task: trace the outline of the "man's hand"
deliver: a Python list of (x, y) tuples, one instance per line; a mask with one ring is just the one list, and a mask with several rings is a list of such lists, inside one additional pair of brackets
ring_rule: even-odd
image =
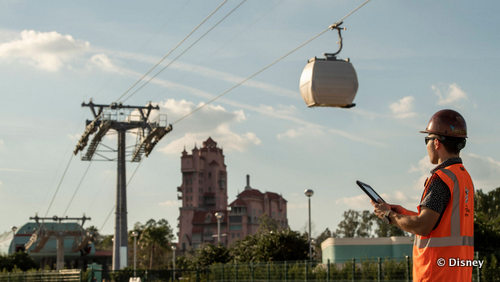
[(377, 203), (372, 200), (371, 203), (374, 207), (374, 212), (376, 216), (382, 219), (384, 219), (386, 211), (391, 210), (391, 208), (392, 206), (386, 203)]

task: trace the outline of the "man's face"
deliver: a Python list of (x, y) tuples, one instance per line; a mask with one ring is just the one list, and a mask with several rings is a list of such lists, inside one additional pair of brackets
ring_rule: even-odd
[(436, 140), (438, 136), (434, 135), (435, 134), (431, 134), (425, 138), (426, 142), (427, 150), (430, 162), (433, 164), (438, 164), (438, 160), (439, 160), (435, 147), (435, 142), (439, 142), (440, 141)]

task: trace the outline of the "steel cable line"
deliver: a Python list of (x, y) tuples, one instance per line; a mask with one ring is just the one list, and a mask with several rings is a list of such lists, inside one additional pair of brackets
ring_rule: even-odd
[(67, 172), (72, 160), (74, 155), (72, 153), (70, 158), (71, 159), (69, 159), (62, 176), (58, 184), (55, 192), (53, 196), (47, 209), (44, 217), (48, 217), (47, 216), (51, 208), (57, 194), (59, 190)]
[[(145, 78), (150, 73), (159, 65), (174, 51), (185, 41), (197, 30), (209, 19), (229, 0), (224, 0), (206, 17), (182, 40), (172, 49), (165, 55), (147, 72), (137, 81), (124, 92), (117, 100), (118, 101)], [(45, 215), (46, 217), (53, 203), (63, 181), (69, 168), (71, 162), (73, 158), (73, 154), (71, 154), (71, 157), (60, 180), (58, 185), (47, 210)], [(90, 164), (89, 164), (76, 189), (70, 201), (65, 210), (64, 215), (67, 212), (77, 192), (90, 168)], [(95, 118), (100, 118), (101, 114), (100, 114)]]
[[(181, 45), (197, 30), (209, 19), (221, 8), (226, 4), (228, 0), (223, 0), (220, 4), (193, 29), (190, 33), (186, 36), (173, 48), (168, 52), (152, 67), (139, 79), (124, 92), (116, 101), (118, 102), (125, 96), (136, 86), (143, 80), (156, 68), (173, 52)], [(137, 90), (132, 93), (133, 94), (138, 91)], [(142, 88), (143, 86), (139, 87)]]
[[(356, 12), (372, 0), (367, 0), (351, 11), (343, 17), (338, 21), (319, 33), (315, 35), (298, 46), (285, 54), (251, 75), (223, 92), (215, 97), (211, 99), (201, 106), (200, 106), (189, 113), (173, 122), (173, 124), (176, 124), (198, 111), (207, 105), (211, 103), (230, 92), (269, 68), (290, 55), (311, 42), (319, 37), (328, 31), (333, 29), (339, 25), (347, 18)], [(111, 214), (114, 207), (112, 208), (108, 214), (100, 230), (102, 230), (107, 222)], [(131, 182), (141, 163), (136, 167), (127, 184)], [(243, 0), (238, 7), (247, 0)], [(164, 67), (160, 72), (164, 70), (167, 67)], [(155, 77), (152, 77), (148, 82), (152, 80)], [(138, 91), (134, 91), (132, 95), (136, 93)], [(127, 99), (131, 97), (130, 94)], [(158, 73), (154, 76), (156, 76), (160, 73)]]
[[(236, 10), (245, 2), (248, 0), (242, 0), (239, 4), (230, 11), (221, 19), (216, 23), (208, 30), (195, 41), (185, 49), (177, 56), (155, 74), (152, 76), (140, 86), (137, 88), (125, 98), (122, 102), (124, 102), (129, 99), (148, 84), (162, 72), (188, 51), (196, 44), (221, 23)], [(122, 94), (122, 96), (120, 98), (124, 96)]]
[(338, 26), (348, 17), (357, 11), (371, 0), (367, 0), (359, 6), (350, 12), (338, 21), (319, 33), (315, 35), (298, 46), (259, 70), (248, 77), (242, 80), (233, 86), (224, 91), (220, 94), (211, 99), (202, 105), (194, 109), (194, 110), (178, 119), (172, 123), (174, 125), (200, 110), (204, 107), (210, 104), (221, 97), (227, 94), (236, 88), (240, 86), (249, 80), (250, 80), (271, 67), (282, 60), (303, 47), (319, 37), (328, 31)]
[(69, 209), (74, 199), (82, 184), (91, 166), (92, 162), (89, 162), (89, 163), (77, 186), (66, 208), (63, 214), (63, 216), (66, 216)]

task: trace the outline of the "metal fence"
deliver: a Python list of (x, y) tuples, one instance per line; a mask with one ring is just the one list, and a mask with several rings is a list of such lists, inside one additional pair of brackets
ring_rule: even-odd
[[(410, 258), (403, 258), (399, 260), (390, 259), (360, 260), (354, 259), (342, 262), (323, 264), (307, 261), (281, 262), (255, 263), (223, 264), (216, 264), (205, 268), (193, 269), (173, 269), (158, 271), (137, 271), (137, 277), (141, 277), (142, 281), (173, 281), (175, 276), (175, 281), (191, 281), (195, 282), (202, 281), (411, 281), (411, 262)], [(123, 271), (111, 272), (107, 275), (108, 279), (121, 282), (126, 281), (133, 276), (133, 271), (129, 270)]]
[(82, 272), (79, 270), (65, 270), (61, 271), (52, 271), (30, 272), (8, 272), (0, 273), (0, 282), (30, 281), (82, 281)]
[[(410, 257), (386, 259), (382, 258), (374, 259), (353, 259), (340, 262), (324, 264), (306, 261), (283, 262), (224, 264), (216, 264), (205, 268), (193, 269), (172, 269), (157, 271), (153, 270), (143, 271), (137, 271), (137, 277), (141, 277), (141, 281), (187, 281), (191, 282), (212, 281), (247, 281), (251, 282), (274, 281), (412, 281), (412, 262)], [(131, 269), (109, 273), (106, 278), (114, 281), (121, 282), (129, 281), (129, 277), (133, 277), (133, 271)], [(473, 276), (473, 281), (483, 281), (480, 277), (480, 272), (474, 269)]]

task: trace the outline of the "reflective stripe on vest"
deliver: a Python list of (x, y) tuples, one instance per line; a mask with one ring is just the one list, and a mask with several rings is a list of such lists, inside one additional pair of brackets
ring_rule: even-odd
[(422, 238), (419, 235), (415, 236), (414, 244), (417, 248), (434, 247), (463, 246), (474, 246), (474, 237), (468, 236), (460, 236), (461, 227), (460, 224), (461, 220), (460, 213), (460, 190), (458, 180), (455, 174), (451, 171), (447, 169), (441, 169), (440, 171), (446, 174), (454, 183), (453, 188), (452, 210), (451, 214), (450, 223), (450, 236), (444, 237), (438, 237)]

